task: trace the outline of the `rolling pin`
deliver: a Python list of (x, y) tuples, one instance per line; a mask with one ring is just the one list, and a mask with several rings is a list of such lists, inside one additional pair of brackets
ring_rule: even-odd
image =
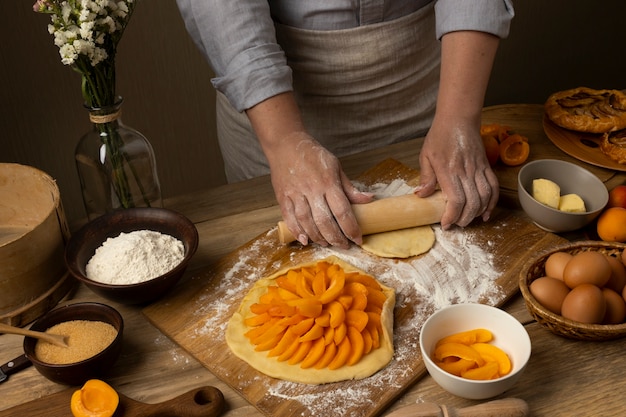
[(523, 400), (516, 398), (506, 398), (459, 409), (454, 409), (444, 405), (440, 406), (433, 403), (418, 403), (404, 407), (390, 413), (385, 417), (523, 417), (528, 416), (529, 412), (527, 403)]
[[(410, 194), (380, 199), (364, 204), (353, 204), (352, 209), (362, 233), (366, 235), (426, 225), (438, 223), (443, 213), (446, 201), (441, 191), (437, 191), (427, 198), (421, 198), (414, 194)], [(278, 221), (278, 233), (280, 242), (284, 244), (292, 242), (296, 240), (284, 221)]]

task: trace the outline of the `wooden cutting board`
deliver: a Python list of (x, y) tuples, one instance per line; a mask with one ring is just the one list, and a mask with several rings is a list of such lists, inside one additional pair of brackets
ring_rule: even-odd
[[(444, 231), (435, 225), (436, 245), (426, 254), (405, 260), (384, 259), (368, 254), (356, 246), (346, 250), (326, 249), (316, 246), (280, 245), (276, 227), (259, 236), (227, 256), (212, 267), (196, 273), (172, 295), (144, 309), (143, 313), (157, 327), (191, 354), (213, 373), (237, 391), (259, 410), (269, 416), (303, 416), (336, 415), (366, 417), (377, 415), (427, 372), (419, 351), (419, 329), (428, 316), (438, 309), (451, 304), (463, 302), (478, 302), (499, 306), (518, 292), (518, 275), (523, 264), (528, 258), (563, 242), (562, 238), (539, 229), (518, 211), (500, 209), (487, 224), (479, 220), (467, 228)], [(394, 337), (395, 357), (386, 368), (363, 380), (320, 385), (299, 384), (270, 378), (258, 372), (231, 353), (224, 339), (227, 322), (255, 281), (282, 268), (325, 257), (335, 255), (375, 276), (396, 291), (397, 301), (394, 317)], [(393, 160), (387, 160), (360, 176), (358, 181), (364, 184), (389, 183), (398, 178), (411, 182), (416, 181), (417, 172)]]

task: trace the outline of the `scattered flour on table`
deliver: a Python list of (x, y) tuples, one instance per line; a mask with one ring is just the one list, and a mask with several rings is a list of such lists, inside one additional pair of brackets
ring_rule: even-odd
[(172, 236), (155, 231), (147, 230), (140, 230), (127, 233), (122, 232), (116, 237), (107, 239), (95, 252), (86, 267), (86, 274), (88, 278), (98, 282), (110, 284), (132, 284), (146, 281), (166, 273), (175, 268), (184, 258), (184, 246), (181, 241)]

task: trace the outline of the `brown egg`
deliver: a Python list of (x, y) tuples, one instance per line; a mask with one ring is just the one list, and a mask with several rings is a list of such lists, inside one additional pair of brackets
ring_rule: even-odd
[(608, 281), (612, 272), (611, 267), (606, 257), (603, 253), (595, 251), (585, 251), (575, 254), (565, 267), (563, 273), (563, 279), (567, 286), (573, 289), (582, 284), (591, 284), (602, 288)]
[(611, 289), (605, 287), (602, 290), (606, 303), (606, 310), (605, 315), (603, 321), (604, 324), (618, 324), (623, 322), (626, 318), (626, 303), (620, 294)]
[(626, 284), (626, 268), (619, 258), (612, 256), (607, 255), (607, 259), (611, 267), (612, 272), (610, 277), (608, 281), (604, 286), (611, 289), (620, 294), (624, 288)]
[(555, 252), (548, 257), (545, 264), (545, 275), (551, 277), (563, 280), (563, 273), (565, 266), (573, 256), (569, 253), (565, 252)]
[(531, 293), (543, 307), (556, 314), (561, 314), (561, 308), (563, 301), (569, 292), (570, 290), (562, 280), (547, 276), (536, 279), (528, 286)]
[(597, 324), (603, 321), (606, 310), (606, 302), (602, 290), (596, 286), (591, 284), (581, 284), (570, 291), (563, 301), (561, 316), (578, 322), (590, 324)]

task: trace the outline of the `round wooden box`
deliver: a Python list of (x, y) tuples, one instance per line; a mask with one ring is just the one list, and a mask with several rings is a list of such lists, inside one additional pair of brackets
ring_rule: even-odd
[(55, 182), (49, 175), (35, 168), (18, 164), (0, 163), (0, 321), (17, 326), (22, 326), (34, 320), (55, 306), (74, 284), (64, 263), (64, 248), (69, 236), (69, 231), (62, 207), (59, 190)]
[(626, 336), (626, 323), (616, 324), (586, 324), (567, 319), (546, 309), (534, 298), (530, 291), (529, 286), (532, 281), (545, 275), (545, 262), (551, 254), (559, 251), (575, 254), (584, 251), (597, 251), (614, 256), (619, 256), (626, 247), (625, 244), (596, 241), (584, 241), (559, 246), (528, 261), (522, 269), (520, 275), (519, 286), (527, 308), (530, 313), (537, 322), (554, 333), (571, 339), (600, 341), (620, 338)]

